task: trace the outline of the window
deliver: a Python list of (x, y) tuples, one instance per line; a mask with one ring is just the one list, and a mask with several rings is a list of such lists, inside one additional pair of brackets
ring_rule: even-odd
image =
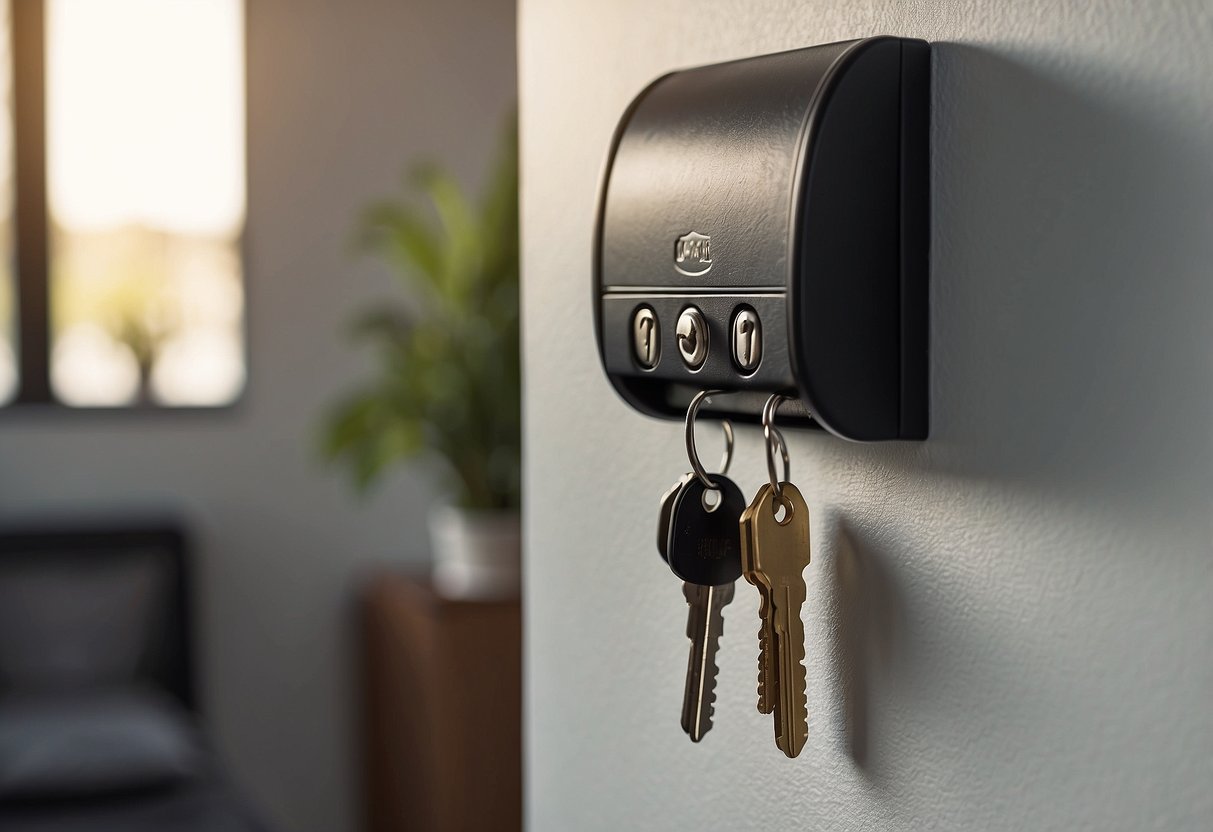
[(17, 401), (85, 406), (215, 406), (231, 403), (242, 391), (245, 373), (241, 244), (245, 215), (243, 8), (241, 0), (12, 0), (7, 11), (11, 17), (12, 66), (10, 105), (13, 140), (0, 128), (0, 210), (11, 204), (15, 224), (0, 212), (0, 246), (11, 246), (17, 276), (6, 275), (0, 290), (0, 344), (0, 390)]

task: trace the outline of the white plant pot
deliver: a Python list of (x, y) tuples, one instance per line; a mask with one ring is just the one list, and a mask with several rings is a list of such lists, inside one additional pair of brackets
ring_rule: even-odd
[(432, 577), (436, 590), (445, 597), (465, 599), (498, 599), (518, 597), (521, 585), (521, 526), (518, 512), (469, 511), (444, 506), (432, 510), (429, 521), (433, 553)]

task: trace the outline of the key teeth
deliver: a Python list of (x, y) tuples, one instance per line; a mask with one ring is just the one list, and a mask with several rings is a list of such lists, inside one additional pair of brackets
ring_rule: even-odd
[(777, 681), (773, 674), (774, 663), (777, 659), (773, 652), (777, 646), (771, 642), (772, 634), (769, 618), (769, 601), (764, 591), (760, 603), (758, 641), (759, 645), (758, 668), (758, 689), (757, 710), (763, 714), (771, 714), (775, 709), (775, 698), (778, 694)]
[(772, 709), (765, 683), (766, 671), (770, 648), (767, 642), (765, 625), (760, 624), (758, 636), (759, 644), (757, 686), (757, 692), (758, 696), (757, 709), (761, 714), (770, 714)]
[(712, 660), (706, 662), (704, 669), (705, 675), (704, 686), (705, 698), (707, 705), (706, 712), (708, 716), (709, 727), (714, 713), (714, 706), (716, 699), (715, 691), (719, 669), (715, 656), (718, 651), (720, 637), (722, 633), (722, 628), (713, 639)]

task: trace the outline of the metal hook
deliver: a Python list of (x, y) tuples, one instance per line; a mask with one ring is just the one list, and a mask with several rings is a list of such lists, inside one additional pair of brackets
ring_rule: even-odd
[(768, 473), (776, 501), (782, 501), (782, 493), (780, 483), (776, 475), (775, 450), (777, 445), (782, 456), (784, 465), (784, 481), (790, 481), (790, 461), (786, 441), (781, 433), (774, 425), (775, 413), (780, 403), (786, 400), (785, 396), (777, 393), (771, 395), (763, 407), (762, 416), (762, 421), (766, 450)]
[[(706, 489), (718, 490), (717, 486), (709, 477), (698, 457), (695, 442), (694, 425), (699, 406), (710, 396), (724, 392), (717, 390), (705, 390), (698, 393), (692, 400), (688, 408), (686, 419), (686, 446), (689, 460), (693, 471)], [(726, 447), (722, 458), (720, 475), (725, 475), (730, 467), (734, 448), (734, 432), (730, 420), (722, 420), (721, 425), (725, 435)]]

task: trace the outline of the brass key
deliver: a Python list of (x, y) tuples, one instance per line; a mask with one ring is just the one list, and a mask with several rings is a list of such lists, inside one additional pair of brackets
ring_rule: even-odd
[[(770, 612), (770, 589), (763, 574), (758, 569), (755, 563), (753, 546), (753, 513), (748, 506), (742, 517), (740, 528), (741, 554), (743, 570), (746, 580), (758, 589), (760, 597), (759, 618), (760, 616), (757, 700), (757, 708), (760, 713), (769, 714), (774, 710), (778, 694), (778, 671), (776, 659), (773, 652), (775, 642), (772, 616)], [(769, 431), (783, 459), (784, 480), (790, 480), (790, 467), (786, 443), (781, 432), (771, 425)]]
[(741, 526), (747, 530), (749, 546), (743, 548), (751, 559), (752, 573), (757, 585), (765, 585), (769, 593), (766, 612), (773, 641), (768, 641), (766, 655), (774, 670), (768, 670), (766, 681), (774, 680), (777, 693), (773, 705), (777, 746), (789, 757), (797, 757), (807, 740), (807, 717), (804, 633), (801, 610), (807, 596), (802, 573), (810, 561), (808, 508), (798, 489), (789, 482), (782, 482), (777, 490), (770, 484), (764, 484), (742, 517)]

